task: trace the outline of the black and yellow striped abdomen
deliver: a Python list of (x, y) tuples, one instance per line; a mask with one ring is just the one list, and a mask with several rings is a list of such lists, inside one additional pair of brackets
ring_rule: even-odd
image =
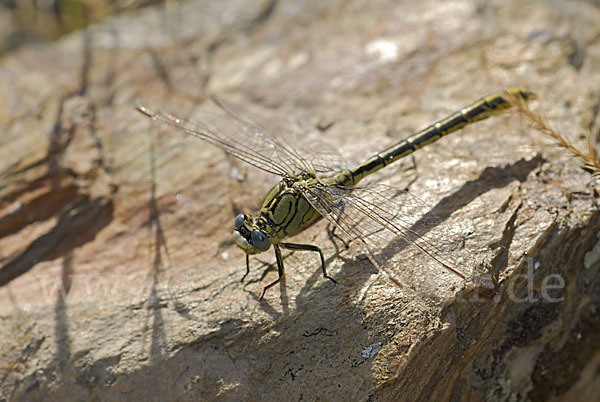
[(503, 113), (513, 106), (505, 98), (505, 96), (517, 96), (526, 101), (533, 99), (536, 95), (523, 89), (510, 89), (485, 97), (418, 132), (370, 158), (354, 168), (338, 173), (333, 180), (336, 184), (345, 185), (355, 185), (363, 178), (410, 154), (423, 147), (436, 141), (442, 137), (459, 130), (469, 124)]
[(535, 98), (533, 93), (520, 89), (510, 89), (483, 98), (418, 132), (383, 151), (378, 153), (354, 168), (342, 171), (331, 177), (318, 179), (312, 172), (306, 172), (300, 176), (283, 180), (271, 190), (263, 202), (261, 212), (256, 221), (256, 225), (267, 234), (272, 243), (276, 244), (284, 238), (296, 234), (313, 225), (322, 217), (304, 197), (300, 188), (311, 188), (315, 183), (319, 182), (326, 186), (337, 185), (349, 186), (357, 184), (363, 178), (410, 154), (419, 149), (438, 140), (442, 137), (459, 130), (467, 125), (507, 111), (512, 105), (504, 97), (508, 95), (520, 97), (526, 101)]

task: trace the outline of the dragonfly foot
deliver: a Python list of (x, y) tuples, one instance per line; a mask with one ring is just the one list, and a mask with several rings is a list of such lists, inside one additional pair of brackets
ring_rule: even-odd
[(249, 256), (250, 255), (246, 254), (246, 272), (241, 279), (241, 283), (243, 283), (244, 279), (246, 278), (250, 271), (249, 264)]
[(336, 231), (337, 227), (332, 225), (334, 229), (328, 230), (328, 232), (330, 236), (330, 240), (335, 244), (335, 239), (339, 240), (344, 246), (344, 249), (348, 250), (350, 245), (350, 241), (346, 241), (343, 237), (337, 234)]

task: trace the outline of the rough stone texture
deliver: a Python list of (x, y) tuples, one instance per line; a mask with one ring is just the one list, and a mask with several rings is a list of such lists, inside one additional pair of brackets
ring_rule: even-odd
[[(319, 134), (355, 163), (485, 94), (510, 86), (525, 86), (539, 95), (533, 106), (561, 132), (579, 138), (584, 129), (598, 134), (600, 94), (600, 10), (594, 2), (578, 1), (401, 1), (233, 1), (191, 1), (171, 9), (148, 8), (116, 18), (47, 46), (27, 48), (0, 60), (0, 193), (0, 255), (1, 397), (14, 400), (132, 400), (346, 400), (590, 400), (600, 398), (600, 277), (600, 218), (588, 174), (516, 115), (490, 119), (431, 145), (388, 172), (387, 179), (425, 200), (448, 228), (460, 230), (470, 262), (495, 278), (497, 288), (464, 286), (435, 266), (419, 277), (436, 294), (398, 289), (351, 249), (339, 249), (329, 240), (323, 223), (301, 235), (301, 241), (322, 245), (335, 286), (322, 278), (315, 255), (296, 253), (286, 259), (286, 281), (258, 302), (262, 288), (276, 278), (271, 252), (252, 259), (252, 271), (243, 285), (244, 257), (229, 238), (234, 215), (241, 211), (256, 211), (271, 179), (227, 157), (218, 149), (157, 127), (132, 108), (137, 97), (194, 105), (214, 94), (244, 106), (274, 125)], [(560, 279), (564, 278), (565, 288), (548, 288)]]

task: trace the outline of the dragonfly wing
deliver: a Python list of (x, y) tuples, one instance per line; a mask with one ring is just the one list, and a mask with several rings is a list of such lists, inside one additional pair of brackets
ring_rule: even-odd
[(144, 100), (137, 103), (137, 110), (156, 121), (173, 127), (187, 134), (194, 136), (220, 148), (234, 156), (258, 168), (270, 173), (282, 176), (293, 176), (301, 172), (313, 170), (313, 166), (296, 151), (266, 134), (263, 130), (223, 109), (218, 109), (214, 112), (198, 108), (188, 113), (182, 108), (178, 108), (176, 112), (170, 111), (168, 106)]
[[(394, 187), (380, 184), (374, 184), (363, 187), (351, 187), (329, 186), (319, 184), (306, 189), (305, 196), (314, 207), (332, 224), (338, 228), (352, 240), (358, 241), (370, 260), (394, 282), (400, 286), (414, 287), (415, 282), (421, 282), (423, 273), (415, 268), (423, 260), (420, 256), (425, 255), (450, 272), (463, 279), (468, 277), (469, 265), (467, 257), (462, 263), (454, 256), (461, 250), (463, 241), (459, 233), (454, 232), (437, 217), (430, 213), (431, 208), (423, 201), (407, 192)], [(403, 266), (400, 271), (394, 266)]]
[[(321, 131), (316, 132), (313, 130), (299, 130), (290, 129), (290, 125), (280, 124), (278, 118), (277, 122), (269, 122), (268, 127), (278, 132), (284, 132), (289, 133), (283, 138), (278, 138), (279, 142), (285, 149), (289, 150), (302, 159), (307, 161), (313, 172), (324, 176), (331, 175), (349, 167), (348, 163), (335, 147), (323, 140)], [(255, 130), (267, 132), (262, 128), (268, 125), (263, 124), (256, 124), (262, 120), (254, 115), (252, 117), (241, 111), (242, 109), (239, 105), (214, 98), (210, 99), (232, 118), (240, 121), (240, 123), (247, 125), (253, 125)]]
[(324, 176), (328, 176), (338, 172), (344, 169), (348, 169), (349, 165), (345, 158), (341, 155), (335, 147), (328, 143), (311, 135), (306, 135), (296, 142), (299, 150), (306, 158), (313, 167), (315, 172)]

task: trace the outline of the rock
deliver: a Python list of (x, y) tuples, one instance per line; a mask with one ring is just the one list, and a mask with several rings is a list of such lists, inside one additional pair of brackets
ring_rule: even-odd
[(251, 272), (242, 284), (246, 259), (230, 238), (234, 216), (243, 211), (254, 214), (275, 179), (228, 157), (215, 147), (156, 124), (134, 110), (137, 97), (177, 105), (182, 113), (216, 95), (283, 138), (319, 137), (356, 163), (479, 98), (507, 87), (526, 87), (539, 95), (531, 106), (562, 133), (576, 137), (586, 129), (598, 134), (598, 9), (587, 1), (522, 3), (512, 0), (488, 3), (406, 2), (189, 1), (172, 10), (150, 7), (116, 17), (48, 45), (24, 48), (2, 59), (0, 162), (0, 258), (2, 357), (0, 396), (10, 400), (123, 399), (232, 400), (449, 400), (590, 400), (599, 398), (600, 217), (590, 175), (516, 113), (486, 120), (449, 136), (382, 171), (377, 178), (406, 189), (429, 205), (440, 223), (439, 234), (463, 239), (461, 248), (448, 255), (478, 273), (466, 284), (429, 259), (399, 261), (395, 266), (415, 287), (399, 290), (355, 250), (330, 239), (322, 222), (293, 240), (322, 246), (333, 283), (323, 278), (316, 255), (298, 252), (286, 257), (286, 279), (258, 301), (263, 288), (277, 278), (272, 251), (251, 258)]

